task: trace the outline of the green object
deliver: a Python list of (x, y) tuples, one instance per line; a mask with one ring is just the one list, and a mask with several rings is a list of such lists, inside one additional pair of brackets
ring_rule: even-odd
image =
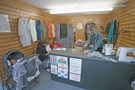
[(58, 60), (58, 63), (66, 64), (66, 61), (62, 61)]

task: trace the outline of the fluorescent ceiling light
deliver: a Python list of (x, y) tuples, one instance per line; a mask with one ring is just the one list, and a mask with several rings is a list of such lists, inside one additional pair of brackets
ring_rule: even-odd
[(87, 13), (83, 13), (86, 14), (108, 14), (110, 12), (85, 12)]
[(67, 10), (53, 10), (48, 13), (53, 14), (60, 14), (69, 13), (73, 13), (86, 12), (91, 12), (104, 11), (112, 11), (114, 9), (112, 8), (103, 8), (101, 9), (81, 9)]

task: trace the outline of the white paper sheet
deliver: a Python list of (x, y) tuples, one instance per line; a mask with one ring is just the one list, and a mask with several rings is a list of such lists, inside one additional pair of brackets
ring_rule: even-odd
[(76, 66), (81, 67), (82, 63), (82, 59), (72, 58), (70, 58), (70, 66)]
[(58, 62), (58, 70), (63, 71), (64, 71), (68, 72), (68, 65), (64, 64), (59, 64)]
[(6, 15), (0, 14), (0, 32), (11, 32), (10, 27), (8, 16), (9, 15)]
[(66, 51), (66, 48), (55, 48), (52, 50), (62, 50)]
[(57, 66), (55, 65), (51, 65), (51, 72), (52, 74), (56, 74), (56, 76), (58, 71), (57, 70)]
[(67, 57), (59, 56), (58, 57), (57, 55), (57, 59), (58, 63), (65, 64), (67, 64), (67, 60), (68, 62)]
[(58, 70), (58, 77), (64, 78), (68, 79), (68, 72), (64, 71), (62, 71)]
[(77, 74), (81, 74), (81, 67), (73, 66), (70, 65), (70, 72), (73, 73)]
[(69, 79), (74, 81), (81, 82), (81, 75), (70, 73), (69, 78)]

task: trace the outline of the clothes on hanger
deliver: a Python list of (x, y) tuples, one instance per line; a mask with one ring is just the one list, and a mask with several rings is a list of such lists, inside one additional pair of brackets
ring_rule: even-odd
[(49, 28), (48, 33), (48, 38), (52, 38), (52, 26), (50, 22), (47, 22), (48, 28)]
[(111, 24), (110, 22), (109, 22), (106, 27), (106, 31), (104, 31), (108, 33), (106, 34), (108, 34)]
[(86, 34), (87, 27), (87, 23), (85, 26), (85, 33), (84, 31), (85, 36), (85, 40), (89, 40), (87, 38), (87, 32)]
[(47, 23), (43, 20), (40, 24), (41, 35), (41, 39), (45, 39), (48, 38), (48, 33), (49, 29)]
[(18, 35), (19, 33), (21, 43), (23, 47), (25, 47), (31, 45), (31, 35), (29, 30), (27, 29), (28, 19), (24, 17), (23, 17), (19, 19), (18, 24)]
[(81, 21), (79, 21), (77, 25), (77, 29), (80, 30), (84, 29), (83, 28), (83, 25)]
[[(117, 35), (118, 29), (117, 31), (118, 27), (118, 22), (119, 20), (118, 19), (114, 19), (110, 24), (110, 21), (107, 25), (105, 33), (106, 32), (107, 32), (107, 36), (108, 38), (106, 38), (110, 41), (108, 42), (112, 42), (113, 43), (114, 42), (116, 37), (117, 37)], [(112, 23), (114, 23), (113, 26), (112, 25)], [(108, 32), (111, 32), (111, 36), (110, 33)], [(111, 28), (112, 28), (114, 29), (112, 30)], [(109, 37), (109, 36), (110, 36), (110, 40)], [(111, 30), (111, 31), (110, 31), (110, 30)], [(108, 35), (108, 34), (109, 34), (109, 35)]]
[(54, 23), (51, 23), (52, 27), (52, 37), (55, 37), (56, 27)]
[(40, 20), (38, 20), (37, 19), (36, 24), (37, 36), (38, 40), (41, 40), (41, 35), (40, 24)]
[(32, 41), (34, 42), (37, 41), (37, 37), (36, 26), (36, 21), (32, 19), (30, 19), (28, 23), (28, 26), (27, 27), (30, 32), (32, 37)]
[(91, 30), (90, 29), (90, 25), (95, 25), (95, 23), (93, 21), (89, 21), (85, 26), (85, 32), (86, 40), (90, 40)]
[(111, 42), (112, 36), (113, 36), (114, 28), (114, 24), (115, 20), (113, 20), (110, 27), (109, 32), (107, 36), (107, 39), (105, 39), (109, 42)]

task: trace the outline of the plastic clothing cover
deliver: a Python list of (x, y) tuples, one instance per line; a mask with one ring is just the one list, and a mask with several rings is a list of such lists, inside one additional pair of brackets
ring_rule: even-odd
[(23, 75), (25, 75), (27, 71), (26, 71), (24, 66), (25, 60), (23, 61), (17, 62), (12, 66), (14, 67), (12, 71), (13, 80), (16, 81), (17, 85), (16, 83), (16, 90), (22, 90), (23, 86), (22, 88), (23, 84)]

